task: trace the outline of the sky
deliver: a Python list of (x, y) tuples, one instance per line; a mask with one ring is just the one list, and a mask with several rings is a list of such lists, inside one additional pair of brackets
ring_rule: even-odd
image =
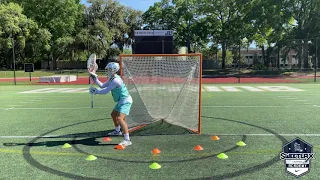
[[(133, 7), (131, 8), (136, 9), (140, 10), (145, 11), (156, 2), (160, 2), (160, 0), (118, 0), (119, 3), (123, 5)], [(87, 4), (87, 0), (81, 0), (81, 3), (86, 4)]]

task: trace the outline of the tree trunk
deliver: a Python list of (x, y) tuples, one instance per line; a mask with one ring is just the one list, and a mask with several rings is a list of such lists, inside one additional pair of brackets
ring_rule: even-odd
[(56, 68), (55, 58), (54, 57), (52, 52), (51, 55), (51, 64), (50, 68), (51, 70), (55, 70)]
[[(270, 57), (272, 53), (274, 50), (274, 48), (270, 46), (267, 48), (266, 60), (268, 64), (269, 63), (273, 60), (274, 61), (274, 58), (271, 59)], [(274, 64), (276, 62), (271, 62)]]
[(262, 48), (262, 56), (263, 62), (266, 67), (268, 66), (268, 64), (265, 57), (265, 50), (264, 45), (260, 48)]
[(280, 54), (281, 50), (281, 46), (279, 43), (278, 48), (277, 61), (276, 65), (277, 63), (277, 68), (279, 71), (280, 67)]
[(307, 40), (305, 40), (303, 46), (303, 61), (304, 59), (303, 63), (304, 61), (303, 67), (304, 69), (308, 69), (309, 67), (308, 60), (309, 62), (309, 45)]
[(71, 58), (73, 62), (74, 60), (74, 49), (72, 49), (72, 57)]
[(6, 60), (7, 67), (6, 65), (7, 69), (12, 69), (12, 62), (11, 64), (12, 60), (12, 55), (6, 53), (8, 56), (8, 58), (6, 58), (7, 62)]
[(222, 67), (220, 68), (225, 69), (226, 67), (226, 42), (227, 41), (223, 40), (222, 45)]
[(298, 68), (301, 69), (302, 59), (302, 43), (303, 42), (299, 41), (298, 46), (299, 50), (298, 48)]
[(47, 62), (47, 68), (49, 71), (50, 67), (50, 56), (51, 55), (47, 54), (47, 58), (48, 56), (47, 60), (48, 64)]
[(319, 69), (320, 67), (320, 57), (319, 59), (320, 53), (320, 40), (318, 37), (315, 42), (316, 44), (315, 43), (316, 49), (316, 53), (315, 51), (316, 55), (317, 69)]

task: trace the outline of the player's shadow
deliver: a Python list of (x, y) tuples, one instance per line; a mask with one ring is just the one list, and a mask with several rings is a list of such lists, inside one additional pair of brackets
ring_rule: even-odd
[[(41, 137), (37, 137), (39, 140), (44, 139), (53, 139), (66, 138), (70, 138), (70, 140), (56, 140), (58, 141), (52, 140), (45, 141), (30, 143), (17, 143), (13, 142), (9, 143), (3, 143), (4, 146), (44, 146), (48, 147), (61, 146), (67, 143), (71, 145), (76, 145), (97, 146), (108, 146), (112, 145), (113, 146), (118, 144), (112, 143), (102, 143), (104, 142), (98, 140), (98, 138), (101, 138), (106, 137), (109, 131), (99, 131), (97, 132), (77, 133), (73, 134), (69, 134), (58, 136)], [(78, 138), (83, 138), (81, 139), (76, 139)]]

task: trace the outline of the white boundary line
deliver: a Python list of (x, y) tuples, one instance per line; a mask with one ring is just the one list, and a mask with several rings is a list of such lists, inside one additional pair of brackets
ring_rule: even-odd
[(0, 138), (5, 139), (26, 139), (39, 137), (44, 138), (52, 138), (59, 137), (54, 135), (50, 136), (51, 135), (47, 136), (0, 136)]
[[(0, 136), (0, 139), (22, 139), (37, 138), (59, 138), (59, 136), (62, 136), (61, 138), (66, 138), (61, 135), (48, 135), (46, 136)], [(273, 134), (217, 134), (215, 135), (222, 136), (255, 136), (276, 136)], [(308, 137), (320, 137), (320, 134), (278, 134), (281, 136), (285, 136)], [(205, 134), (203, 135), (207, 135), (209, 134)]]
[[(91, 109), (91, 107), (86, 107), (70, 108), (28, 108), (11, 107), (7, 108), (0, 108), (0, 110), (71, 110), (86, 109)], [(105, 109), (105, 108), (107, 109), (114, 108), (112, 107), (95, 107), (92, 109)]]
[[(219, 136), (244, 136), (242, 135), (251, 136), (276, 136), (273, 134), (216, 134)], [(278, 134), (281, 136), (309, 136), (320, 137), (320, 134)]]
[[(76, 110), (87, 109), (91, 109), (91, 107), (80, 107), (70, 108), (65, 107), (65, 108), (60, 107), (54, 108), (55, 107), (49, 108), (34, 107), (27, 108), (13, 107), (10, 107), (6, 108), (0, 108), (0, 110)], [(290, 108), (294, 108), (301, 107), (303, 106), (202, 106), (202, 108), (285, 108), (283, 107)], [(110, 109), (114, 107), (112, 107), (95, 107), (92, 109)], [(313, 105), (310, 107), (320, 107), (320, 105)], [(304, 106), (308, 106), (310, 105), (306, 105)]]
[[(303, 106), (241, 106), (240, 105), (238, 106), (203, 106), (201, 107), (208, 108), (279, 108), (283, 107), (292, 108), (301, 107)], [(312, 105), (315, 107), (317, 107), (317, 105)], [(307, 106), (309, 105), (306, 105), (304, 106), (303, 107)]]
[[(305, 91), (305, 90), (287, 86), (280, 85), (278, 86), (263, 86), (233, 85), (203, 85), (201, 91), (210, 92), (241, 92), (245, 91), (252, 92), (296, 92)], [(19, 94), (41, 94), (46, 93), (44, 94), (51, 93), (88, 93), (88, 92), (87, 88), (65, 88), (57, 87), (55, 88), (45, 88), (29, 90), (24, 91), (20, 92), (16, 92)], [(141, 87), (140, 91), (160, 90), (164, 89), (161, 87), (156, 87), (150, 86), (152, 87), (144, 86), (146, 87)], [(174, 88), (172, 91), (178, 91), (179, 89)], [(281, 97), (291, 97), (289, 96), (278, 96)], [(196, 89), (192, 89), (190, 90), (194, 90)]]

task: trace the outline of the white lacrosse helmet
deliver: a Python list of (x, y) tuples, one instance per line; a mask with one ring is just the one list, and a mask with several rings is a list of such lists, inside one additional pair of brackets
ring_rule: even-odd
[(118, 72), (120, 68), (119, 64), (115, 62), (110, 62), (110, 64), (109, 62), (105, 68), (107, 70), (108, 76), (109, 76)]

